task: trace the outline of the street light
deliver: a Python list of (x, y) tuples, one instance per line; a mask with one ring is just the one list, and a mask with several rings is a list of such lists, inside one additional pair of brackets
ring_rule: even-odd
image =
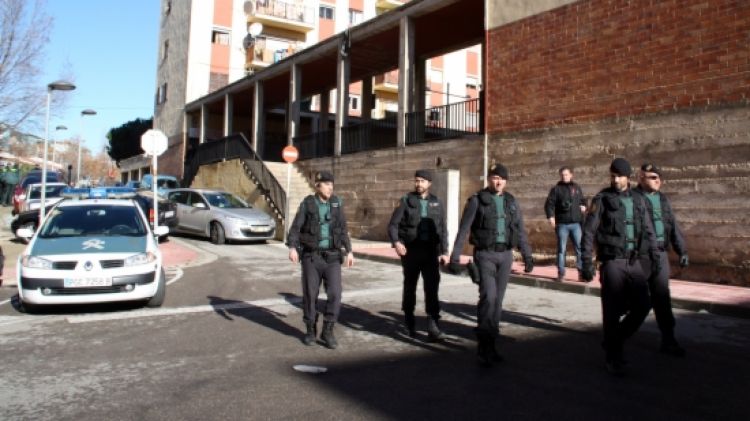
[(82, 147), (83, 127), (83, 117), (90, 115), (95, 115), (98, 113), (92, 109), (86, 109), (81, 112), (81, 137), (79, 138), (78, 147), (77, 173), (77, 179), (76, 184), (78, 185), (80, 181), (81, 163), (81, 151)]
[(69, 82), (61, 80), (59, 80), (48, 84), (46, 107), (45, 137), (44, 142), (44, 147), (42, 171), (42, 181), (40, 202), (39, 225), (41, 225), (44, 214), (46, 195), (47, 168), (49, 133), (49, 122), (50, 106), (52, 91), (56, 90), (65, 91), (70, 91), (76, 89), (75, 85)]
[[(53, 140), (52, 158), (52, 162), (56, 162), (56, 146), (57, 140), (56, 136), (54, 142)], [(62, 125), (58, 125), (55, 129), (57, 131), (63, 130), (67, 130), (68, 129), (66, 126)]]

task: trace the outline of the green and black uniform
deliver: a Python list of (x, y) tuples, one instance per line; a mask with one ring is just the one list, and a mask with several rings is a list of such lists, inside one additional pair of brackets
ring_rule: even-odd
[(592, 203), (585, 221), (582, 245), (582, 258), (585, 269), (593, 267), (594, 244), (596, 244), (596, 255), (601, 264), (600, 270), (601, 294), (603, 313), (604, 345), (608, 362), (622, 362), (623, 342), (638, 330), (650, 310), (650, 304), (647, 280), (652, 263), (651, 257), (659, 257), (652, 222), (647, 210), (643, 197), (629, 189), (621, 191), (611, 187), (603, 190), (593, 198)]
[(442, 204), (437, 197), (431, 194), (424, 198), (415, 191), (406, 195), (400, 200), (399, 205), (394, 211), (389, 223), (388, 230), (389, 237), (393, 245), (397, 242), (403, 243), (407, 250), (406, 255), (401, 257), (404, 279), (402, 307), (407, 319), (407, 324), (413, 325), (413, 318), (416, 301), (416, 289), (420, 274), (422, 275), (425, 297), (426, 313), (435, 320), (439, 319), (440, 307), (438, 293), (440, 279), (439, 262), (439, 255), (448, 255), (448, 244), (445, 212)]

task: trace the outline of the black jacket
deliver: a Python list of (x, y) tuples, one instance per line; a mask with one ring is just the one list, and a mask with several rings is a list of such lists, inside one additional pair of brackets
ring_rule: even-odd
[(545, 211), (547, 218), (555, 217), (555, 223), (563, 224), (574, 223), (581, 223), (583, 220), (583, 214), (580, 209), (580, 205), (585, 205), (585, 199), (581, 188), (576, 182), (564, 183), (560, 180), (550, 191), (545, 203)]
[[(415, 192), (411, 192), (403, 197), (399, 202), (399, 206), (394, 210), (388, 226), (388, 233), (391, 243), (394, 244), (399, 241), (406, 245), (417, 239), (419, 226), (422, 222), (421, 211), (419, 204), (419, 195)], [(428, 217), (430, 225), (429, 228), (438, 247), (439, 254), (444, 255), (448, 253), (448, 246), (446, 217), (443, 205), (436, 196), (430, 194), (427, 198), (428, 202)]]

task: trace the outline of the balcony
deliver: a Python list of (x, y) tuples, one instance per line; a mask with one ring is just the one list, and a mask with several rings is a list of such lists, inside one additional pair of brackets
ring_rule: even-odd
[(373, 88), (375, 91), (386, 92), (394, 94), (398, 94), (398, 77), (399, 79), (398, 69), (390, 72), (380, 75), (375, 76), (373, 82)]
[(297, 52), (298, 50), (303, 48), (303, 44), (291, 41), (287, 42), (276, 40), (269, 42), (263, 37), (258, 37), (255, 41), (253, 45), (246, 49), (246, 62), (245, 66), (247, 71), (256, 71), (275, 63)]
[(302, 1), (297, 2), (274, 0), (245, 0), (245, 11), (248, 23), (259, 22), (268, 27), (279, 28), (300, 33), (306, 33), (313, 30), (315, 26), (316, 11), (313, 7), (305, 6)]
[(384, 13), (391, 10), (403, 5), (406, 1), (400, 0), (376, 0), (376, 9), (378, 14)]

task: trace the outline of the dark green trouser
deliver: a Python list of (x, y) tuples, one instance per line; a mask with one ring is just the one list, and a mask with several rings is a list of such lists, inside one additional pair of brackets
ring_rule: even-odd
[(477, 308), (477, 337), (490, 337), (495, 338), (499, 336), (499, 326), (502, 310), (502, 305), (513, 261), (513, 256), (510, 250), (499, 252), (488, 250), (480, 250), (474, 252), (474, 262), (478, 266), (480, 275), (479, 292), (479, 300)]
[(301, 259), (302, 269), (303, 315), (303, 320), (307, 323), (314, 323), (317, 318), (317, 300), (321, 283), (325, 280), (325, 289), (327, 296), (327, 300), (324, 315), (324, 321), (336, 322), (340, 311), (342, 289), (340, 252), (324, 253), (325, 254), (304, 252)]

